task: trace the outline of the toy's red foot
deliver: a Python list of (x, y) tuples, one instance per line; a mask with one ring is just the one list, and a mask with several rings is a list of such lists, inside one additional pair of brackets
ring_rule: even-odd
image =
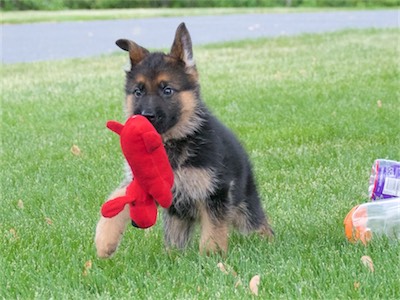
[(110, 218), (115, 216), (119, 213), (124, 209), (125, 205), (129, 203), (130, 201), (129, 197), (125, 196), (121, 196), (123, 197), (118, 197), (108, 201), (104, 203), (101, 209), (101, 213), (103, 217)]

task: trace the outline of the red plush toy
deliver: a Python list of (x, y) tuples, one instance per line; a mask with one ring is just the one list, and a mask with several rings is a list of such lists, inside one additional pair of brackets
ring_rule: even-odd
[(170, 207), (172, 200), (172, 188), (174, 179), (173, 174), (161, 137), (149, 121), (144, 116), (136, 115), (129, 118), (124, 125), (114, 121), (107, 122), (107, 127), (113, 131), (120, 135), (120, 142), (123, 153), (132, 171), (134, 180), (128, 185), (125, 196), (115, 198), (110, 200), (103, 204), (101, 211), (103, 216), (109, 218), (114, 216), (123, 210), (127, 203), (130, 207), (130, 215), (133, 225), (140, 228), (148, 228), (155, 224), (157, 217), (157, 206), (155, 200), (164, 208)]

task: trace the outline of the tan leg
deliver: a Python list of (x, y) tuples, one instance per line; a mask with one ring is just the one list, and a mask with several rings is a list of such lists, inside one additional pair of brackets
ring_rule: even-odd
[[(129, 210), (129, 206), (127, 204), (123, 210), (119, 214), (112, 218), (106, 218), (101, 216), (96, 228), (95, 243), (97, 251), (97, 255), (102, 258), (107, 258), (111, 256), (116, 250), (119, 244), (126, 227), (130, 220)], [(126, 188), (118, 189), (111, 194), (109, 198), (110, 199), (124, 195)]]
[(200, 249), (200, 253), (205, 254), (209, 254), (217, 252), (222, 252), (222, 254), (226, 254), (228, 249), (228, 237), (229, 227), (226, 221), (213, 222), (210, 217), (207, 211), (204, 208), (201, 212), (201, 226)]

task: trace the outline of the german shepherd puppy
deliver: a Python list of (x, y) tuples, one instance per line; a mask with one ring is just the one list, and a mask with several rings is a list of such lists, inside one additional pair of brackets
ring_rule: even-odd
[[(177, 29), (170, 53), (152, 53), (130, 40), (121, 39), (115, 42), (122, 49), (129, 52), (131, 68), (126, 74), (126, 92), (125, 109), (127, 117), (137, 114), (147, 117), (162, 136), (169, 159), (174, 171), (173, 204), (169, 209), (163, 211), (164, 238), (166, 247), (184, 248), (188, 243), (197, 222), (201, 224), (200, 252), (208, 253), (218, 251), (226, 253), (228, 248), (228, 232), (231, 225), (246, 234), (254, 231), (267, 236), (272, 236), (273, 232), (263, 211), (248, 157), (233, 133), (217, 120), (210, 112), (201, 99), (198, 75), (193, 57), (191, 38), (183, 22)], [(115, 252), (129, 219), (129, 210), (125, 206), (125, 210), (115, 217), (109, 219), (101, 217), (96, 229), (95, 243), (99, 257), (108, 257)], [(132, 175), (128, 174), (127, 179), (109, 198), (124, 194), (126, 185), (132, 180)]]

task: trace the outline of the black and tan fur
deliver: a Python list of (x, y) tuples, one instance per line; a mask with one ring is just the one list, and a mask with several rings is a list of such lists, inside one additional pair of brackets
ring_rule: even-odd
[[(133, 114), (140, 114), (146, 116), (162, 136), (175, 175), (173, 192), (174, 198), (172, 207), (163, 211), (164, 240), (167, 248), (174, 247), (181, 249), (187, 245), (198, 222), (201, 226), (200, 251), (208, 253), (218, 251), (226, 252), (228, 248), (228, 233), (231, 225), (243, 233), (257, 232), (270, 237), (273, 233), (263, 211), (248, 158), (244, 150), (233, 134), (212, 115), (201, 99), (197, 70), (193, 59), (191, 39), (184, 22), (178, 27), (170, 54), (152, 53), (133, 42), (128, 40), (120, 40), (116, 42), (119, 47), (129, 52), (131, 67), (126, 76), (126, 97), (125, 108), (127, 117)], [(126, 207), (123, 212), (111, 219), (101, 218), (97, 226), (95, 239), (98, 255), (102, 257), (109, 257), (116, 249), (130, 217)], [(130, 173), (125, 181), (109, 198), (125, 193), (124, 188), (131, 179)]]

